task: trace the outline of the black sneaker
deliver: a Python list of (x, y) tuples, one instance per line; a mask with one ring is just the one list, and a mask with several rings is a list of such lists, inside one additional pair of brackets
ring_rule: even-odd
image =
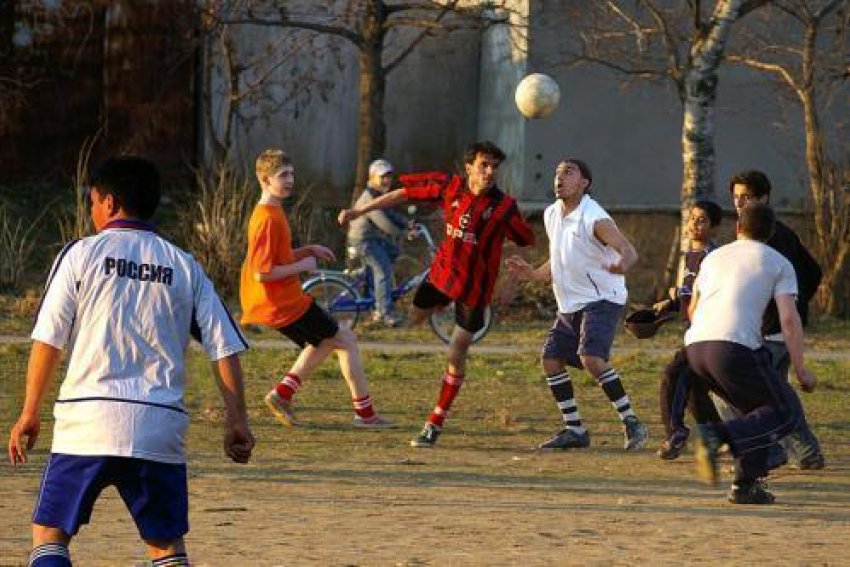
[(686, 427), (675, 431), (670, 437), (665, 440), (656, 452), (656, 455), (663, 460), (672, 460), (676, 459), (680, 456), (686, 447), (689, 431)]
[(825, 466), (825, 459), (822, 453), (816, 453), (802, 458), (796, 466), (801, 470), (822, 470)]
[(719, 449), (723, 443), (719, 437), (714, 427), (710, 424), (698, 424), (696, 427), (696, 438), (694, 444), (695, 457), (698, 477), (705, 482), (712, 485), (716, 485), (718, 480), (719, 473), (718, 466)]
[(771, 504), (775, 501), (775, 497), (767, 489), (765, 482), (758, 478), (757, 480), (748, 482), (737, 482), (732, 484), (728, 497), (729, 503), (740, 504), (764, 505)]
[(627, 417), (623, 420), (624, 440), (624, 449), (629, 450), (633, 450), (641, 448), (648, 442), (648, 432), (645, 426), (640, 422), (636, 416), (632, 415)]
[(418, 448), (433, 448), (441, 432), (441, 428), (429, 422), (428, 422), (417, 437), (410, 441), (410, 446)]
[(559, 449), (563, 450), (570, 449), (586, 448), (590, 446), (590, 439), (588, 431), (579, 432), (573, 429), (565, 428), (539, 446), (540, 449), (550, 450)]

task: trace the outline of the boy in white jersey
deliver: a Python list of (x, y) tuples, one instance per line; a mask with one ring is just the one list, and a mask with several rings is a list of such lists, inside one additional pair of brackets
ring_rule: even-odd
[(53, 444), (32, 521), (33, 546), (30, 567), (65, 567), (71, 565), (68, 545), (82, 524), (88, 523), (95, 502), (103, 488), (114, 484), (132, 515), (154, 566), (189, 565), (182, 536), (188, 532), (188, 501), (184, 439), (189, 420), (183, 399), (185, 381), (184, 357), (190, 334), (198, 340), (216, 365), (219, 387), (226, 409), (224, 451), (234, 462), (247, 463), (254, 445), (244, 405), (243, 377), (238, 354), (248, 346), (201, 267), (186, 253), (160, 237), (149, 222), (160, 200), (160, 178), (155, 164), (141, 157), (125, 156), (108, 159), (90, 177), (91, 218), (98, 234), (67, 244), (53, 265), (32, 334), (33, 344), (27, 375), (26, 397), (20, 417), (11, 432), (8, 445), (9, 460), (16, 465), (27, 461), (26, 451), (34, 446), (40, 430), (39, 409), (66, 346), (69, 352), (68, 369), (56, 402)]
[(769, 351), (765, 348), (761, 330), (764, 311), (771, 299), (776, 302), (782, 331), (796, 375), (804, 391), (814, 391), (817, 378), (805, 367), (803, 355), (803, 328), (795, 303), (798, 288), (793, 266), (780, 253), (765, 244), (774, 232), (775, 218), (772, 208), (762, 203), (753, 203), (741, 208), (737, 228), (737, 241), (716, 250), (704, 260), (696, 280), (690, 309), (691, 325), (685, 336), (687, 361), (692, 370), (710, 389), (739, 410), (743, 415), (723, 423), (698, 425), (696, 453), (699, 476), (708, 482), (716, 483), (718, 475), (717, 455), (722, 444), (728, 444), (736, 460), (736, 476), (729, 495), (730, 502), (741, 504), (771, 504), (775, 497), (764, 488), (762, 480), (770, 469), (769, 446), (796, 429), (802, 414), (802, 408), (795, 392), (772, 365)]
[(540, 449), (568, 449), (585, 448), (590, 445), (590, 437), (580, 418), (567, 365), (586, 370), (595, 378), (617, 411), (622, 422), (625, 436), (624, 448), (628, 450), (641, 448), (648, 440), (647, 430), (635, 415), (617, 370), (609, 364), (610, 351), (627, 297), (624, 274), (637, 261), (637, 253), (607, 213), (587, 193), (592, 182), (592, 172), (582, 160), (566, 159), (557, 166), (554, 182), (556, 202), (547, 208), (544, 214), (544, 221), (549, 241), (549, 259), (536, 269), (518, 255), (506, 260), (507, 269), (521, 278), (542, 281), (551, 281), (558, 306), (558, 313), (543, 348), (542, 363), (547, 382), (562, 414), (563, 428), (551, 438), (540, 445)]

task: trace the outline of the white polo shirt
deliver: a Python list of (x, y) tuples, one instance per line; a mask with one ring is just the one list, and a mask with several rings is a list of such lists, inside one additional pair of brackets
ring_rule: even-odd
[(742, 239), (716, 249), (704, 259), (694, 283), (694, 292), (700, 294), (690, 329), (685, 333), (685, 345), (706, 341), (725, 341), (737, 343), (752, 349), (758, 349), (763, 343), (761, 328), (765, 309), (770, 299), (780, 295), (794, 295), (798, 293), (796, 276), (792, 264), (776, 250), (758, 241)]
[(56, 401), (53, 452), (76, 455), (133, 457), (168, 463), (185, 463), (184, 439), (189, 420), (183, 399), (185, 382), (184, 361), (191, 328), (212, 361), (246, 350), (248, 345), (202, 269), (190, 255), (158, 236), (147, 224), (122, 220), (96, 235), (67, 244), (53, 264), (31, 338), (60, 349), (67, 347), (70, 352), (67, 372)]
[(596, 301), (605, 300), (622, 305), (628, 301), (624, 275), (608, 273), (606, 266), (619, 262), (620, 256), (614, 249), (601, 242), (594, 234), (594, 226), (599, 220), (611, 219), (607, 212), (590, 196), (584, 195), (578, 206), (565, 216), (563, 202), (559, 199), (544, 211), (544, 222), (549, 242), (550, 262), (554, 294), (561, 313), (573, 313)]

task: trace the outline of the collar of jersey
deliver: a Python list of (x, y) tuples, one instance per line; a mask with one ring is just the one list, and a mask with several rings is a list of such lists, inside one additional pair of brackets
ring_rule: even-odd
[(156, 229), (153, 223), (139, 220), (129, 219), (117, 219), (107, 223), (102, 230), (115, 229), (127, 229), (147, 231), (152, 232), (156, 232)]

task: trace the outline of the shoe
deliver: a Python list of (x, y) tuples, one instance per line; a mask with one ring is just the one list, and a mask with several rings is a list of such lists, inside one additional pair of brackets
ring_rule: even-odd
[(273, 388), (265, 397), (264, 400), (266, 405), (275, 417), (278, 422), (287, 427), (294, 427), (299, 425), (294, 414), (292, 401), (283, 399)]
[(392, 314), (382, 315), (375, 312), (372, 317), (371, 323), (376, 326), (381, 326), (391, 328), (396, 328), (401, 326), (403, 322), (402, 318)]
[(763, 505), (772, 504), (775, 500), (773, 494), (767, 490), (766, 483), (759, 478), (754, 481), (748, 482), (737, 482), (732, 484), (731, 489), (728, 495), (728, 502), (736, 504), (746, 504)]
[(705, 482), (712, 485), (717, 485), (719, 473), (718, 469), (719, 449), (723, 443), (718, 436), (714, 428), (711, 424), (698, 424), (696, 427), (696, 438), (694, 444), (695, 457), (698, 477)]
[(656, 452), (656, 455), (663, 460), (672, 460), (676, 459), (680, 456), (686, 447), (689, 434), (689, 429), (677, 429), (670, 437), (665, 440)]
[(555, 435), (543, 443), (539, 445), (539, 449), (549, 450), (562, 449), (560, 450), (586, 448), (590, 446), (590, 439), (588, 431), (579, 432), (573, 429), (565, 428), (560, 431)]
[(625, 439), (624, 444), (624, 449), (629, 450), (634, 450), (642, 448), (648, 442), (648, 432), (645, 426), (640, 422), (636, 416), (630, 415), (623, 420), (624, 432)]
[(410, 441), (410, 446), (418, 448), (433, 448), (437, 439), (441, 433), (441, 428), (429, 422), (428, 421), (423, 428), (418, 437)]
[(378, 414), (375, 414), (371, 417), (365, 419), (358, 415), (355, 415), (353, 422), (353, 427), (361, 429), (388, 429), (396, 427), (394, 423), (383, 417)]
[(822, 453), (816, 453), (800, 460), (796, 467), (802, 470), (822, 470), (825, 466), (825, 459)]

